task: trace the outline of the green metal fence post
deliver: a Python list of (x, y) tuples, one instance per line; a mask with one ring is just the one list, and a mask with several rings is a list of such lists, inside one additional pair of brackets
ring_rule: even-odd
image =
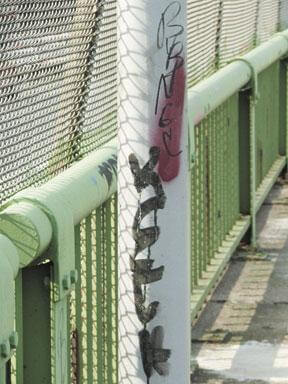
[(279, 72), (280, 70), (279, 79), (279, 90), (280, 94), (279, 101), (279, 154), (283, 156), (287, 156), (287, 143), (286, 145), (287, 139), (287, 59), (280, 61), (280, 65)]
[(251, 178), (250, 185), (250, 197), (251, 201), (250, 205), (251, 219), (251, 244), (254, 248), (256, 245), (256, 188), (256, 135), (255, 116), (255, 112), (256, 100), (250, 95), (250, 180)]
[[(251, 159), (249, 153), (249, 148), (251, 147), (250, 126), (250, 89), (246, 89), (239, 92), (239, 174), (240, 178), (239, 183), (240, 191), (240, 213), (243, 215), (250, 215), (251, 213), (251, 165), (250, 167)], [(245, 240), (250, 243), (251, 241), (251, 226), (249, 230), (245, 236)]]
[(0, 382), (5, 384), (6, 382), (6, 364), (0, 364)]
[(285, 140), (286, 145), (285, 149), (286, 151), (286, 161), (287, 173), (288, 171), (288, 84), (287, 80), (288, 68), (288, 64), (287, 62), (285, 67), (286, 75), (286, 93), (285, 91), (286, 98), (285, 96), (286, 102), (286, 119), (285, 123), (286, 141)]
[(51, 264), (46, 263), (38, 266), (25, 268), (22, 272), (23, 327), (23, 384), (41, 383), (42, 384), (51, 384), (51, 325), (50, 316), (51, 312), (50, 299), (50, 272)]
[(235, 61), (241, 61), (245, 63), (250, 68), (251, 72), (251, 82), (250, 80), (251, 93), (249, 99), (249, 105), (250, 129), (250, 203), (251, 225), (251, 243), (253, 247), (256, 247), (256, 215), (257, 211), (256, 206), (256, 179), (257, 175), (256, 170), (257, 163), (256, 162), (256, 125), (255, 121), (256, 117), (256, 105), (259, 97), (258, 90), (258, 75), (257, 70), (254, 66), (252, 62), (246, 57), (242, 57), (240, 58), (236, 58)]
[(17, 250), (9, 239), (1, 234), (0, 237), (0, 247), (1, 251), (0, 262), (0, 384), (8, 384), (10, 380), (10, 364), (8, 367), (8, 362), (11, 358), (15, 349), (16, 349), (18, 341), (17, 334), (14, 330), (15, 306), (15, 286), (14, 281), (17, 275), (19, 266), (19, 259)]
[(23, 303), (22, 280), (22, 268), (18, 273), (17, 277), (15, 281), (16, 299), (16, 330), (18, 334), (18, 344), (16, 352), (16, 370), (17, 384), (24, 384), (23, 369), (24, 365), (23, 356)]

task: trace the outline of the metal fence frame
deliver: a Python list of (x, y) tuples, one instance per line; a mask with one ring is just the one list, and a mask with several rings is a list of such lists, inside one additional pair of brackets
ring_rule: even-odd
[[(5, 383), (8, 363), (17, 344), (17, 339), (14, 329), (14, 312), (16, 307), (16, 321), (20, 344), (18, 351), (18, 370), (17, 384), (29, 384), (23, 373), (22, 361), (29, 365), (29, 372), (42, 370), (45, 382), (68, 383), (70, 379), (70, 341), (67, 329), (67, 298), (78, 279), (75, 267), (80, 260), (75, 259), (74, 228), (95, 209), (103, 204), (116, 190), (116, 147), (115, 142), (100, 149), (41, 187), (24, 191), (16, 195), (3, 208), (0, 214), (0, 237), (1, 259), (0, 280), (1, 288), (0, 305), (7, 310), (0, 312), (0, 381)], [(255, 218), (258, 210), (278, 176), (286, 164), (286, 125), (287, 121), (286, 74), (286, 65), (285, 56), (288, 51), (288, 31), (285, 31), (227, 66), (188, 91), (190, 135), (190, 160), (192, 168), (198, 155), (195, 149), (195, 127), (232, 96), (238, 94), (238, 102), (240, 142), (239, 220), (236, 220), (226, 234), (225, 239), (203, 267), (192, 288), (192, 317), (196, 316), (221, 274), (231, 255), (249, 228), (251, 228), (251, 241), (254, 246), (256, 229)], [(261, 85), (261, 74), (276, 63), (277, 67), (276, 72), (279, 78), (279, 123), (277, 127), (279, 142), (278, 152), (268, 170), (257, 184), (257, 147), (256, 142), (259, 112), (257, 105), (263, 96), (258, 94), (258, 90)], [(39, 267), (23, 268), (34, 263), (43, 254), (53, 260), (52, 289), (56, 283), (56, 308), (52, 317), (51, 312), (50, 272), (51, 264), (45, 262)], [(54, 324), (55, 332), (61, 335), (62, 345), (51, 342), (51, 333), (42, 328), (47, 325), (47, 321)], [(22, 296), (16, 296), (16, 306), (13, 293), (15, 277), (17, 287), (22, 286)], [(115, 375), (100, 375), (105, 383), (115, 383)], [(38, 330), (47, 342), (45, 348), (39, 341)], [(93, 369), (87, 379), (87, 383), (93, 383)], [(26, 327), (27, 321), (23, 322), (23, 315), (29, 320), (30, 327)], [(192, 253), (192, 266), (198, 256)], [(19, 308), (25, 308), (25, 315), (19, 313)], [(23, 269), (23, 273), (16, 278), (19, 269)], [(75, 363), (83, 358), (78, 354)], [(43, 253), (50, 244), (49, 253)], [(52, 363), (47, 365), (47, 356)], [(116, 286), (110, 288), (116, 290)]]
[[(199, 263), (197, 253), (192, 254), (192, 319), (196, 317), (199, 311), (221, 275), (230, 257), (250, 227), (249, 236), (252, 246), (256, 246), (256, 215), (259, 209), (277, 178), (286, 165), (286, 146), (287, 112), (286, 88), (287, 78), (285, 56), (288, 48), (287, 31), (284, 31), (242, 57), (236, 58), (233, 62), (210, 77), (196, 85), (188, 91), (188, 101), (190, 128), (191, 168), (195, 160), (195, 134), (196, 128), (216, 110), (234, 95), (238, 94), (239, 138), (239, 184), (240, 188), (239, 213), (239, 218), (234, 222), (211, 259), (204, 263), (201, 270), (195, 273)], [(259, 177), (257, 170), (260, 161), (257, 152), (257, 139), (259, 135), (266, 136), (267, 132), (261, 131), (261, 116), (264, 107), (259, 106), (266, 95), (258, 92), (264, 82), (263, 78), (265, 71), (269, 71), (276, 64), (277, 85), (279, 102), (277, 106), (278, 120), (275, 126), (270, 126), (269, 139), (275, 134), (278, 146), (277, 151), (269, 168)], [(268, 73), (267, 81), (275, 82), (275, 78)], [(270, 90), (266, 88), (266, 93)]]

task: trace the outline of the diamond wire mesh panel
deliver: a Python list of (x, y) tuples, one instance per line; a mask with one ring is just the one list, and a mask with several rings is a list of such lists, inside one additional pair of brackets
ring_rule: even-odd
[(115, 195), (89, 216), (75, 229), (76, 239), (76, 264), (80, 277), (75, 290), (71, 298), (71, 322), (70, 326), (71, 344), (71, 384), (88, 384), (92, 383), (117, 384), (117, 259), (116, 255), (117, 247), (116, 221), (117, 217), (117, 203)]
[(259, 0), (258, 11), (257, 34), (257, 44), (263, 43), (271, 37), (278, 30), (279, 20), (279, 12), (280, 4), (279, 0)]
[[(107, 57), (104, 52), (104, 46), (111, 47), (116, 40), (112, 33), (108, 33), (107, 25), (115, 32), (116, 18), (111, 17), (111, 11), (116, 1), (103, 2), (92, 0), (84, 0), (24, 1), (15, 0), (2, 2), (0, 9), (0, 122), (1, 126), (0, 135), (0, 203), (17, 191), (30, 185), (34, 185), (46, 180), (61, 171), (74, 160), (78, 144), (77, 130), (80, 121), (86, 118), (83, 106), (83, 89), (87, 88), (87, 70), (91, 67), (93, 40), (98, 33), (99, 54), (95, 60), (94, 71), (95, 83), (99, 80), (99, 74), (105, 68), (108, 83), (114, 83), (115, 75), (111, 70), (107, 71)], [(101, 87), (97, 100), (91, 96), (94, 107), (94, 116), (103, 114), (103, 108), (109, 109), (113, 105), (116, 96)], [(106, 139), (115, 129), (115, 122), (106, 125), (106, 129), (102, 129), (94, 123), (93, 131), (94, 139), (93, 149), (101, 144), (101, 139), (104, 135)], [(98, 8), (105, 8), (100, 17)], [(88, 119), (91, 125), (92, 118), (89, 114)], [(116, 64), (109, 64), (114, 67), (116, 73)]]
[(115, 135), (117, 114), (117, 73), (116, 69), (117, 47), (117, 39), (116, 22), (117, 12), (115, 0), (106, 0), (103, 4), (103, 15), (101, 21), (99, 32), (99, 38), (96, 45), (95, 55), (91, 69), (88, 75), (89, 86), (85, 91), (87, 94), (87, 101), (85, 108), (83, 123), (81, 127), (83, 136), (81, 147), (81, 153), (85, 154), (98, 147), (109, 140)]
[(229, 99), (195, 127), (196, 143), (196, 160), (192, 172), (191, 198), (192, 224), (192, 289), (197, 286), (199, 280), (227, 235), (240, 216), (239, 177), (239, 142), (238, 119), (238, 93)]
[(259, 75), (258, 84), (260, 98), (256, 105), (256, 114), (255, 118), (256, 134), (256, 187), (260, 187), (259, 186), (269, 171), (273, 164), (279, 158), (279, 129), (277, 129), (279, 126), (279, 102), (280, 104), (279, 95), (280, 76), (279, 62), (276, 62)]
[(288, 0), (280, 0), (279, 9), (279, 28), (280, 30), (284, 30), (288, 28)]
[(255, 44), (257, 9), (257, 0), (222, 0), (221, 24), (219, 42), (219, 65), (222, 66), (226, 64), (237, 56), (242, 55), (253, 48)]
[(188, 54), (187, 63), (188, 85), (191, 86), (211, 74), (216, 70), (215, 61), (216, 50), (215, 46), (218, 21), (217, 19), (219, 10), (218, 11), (219, 1), (217, 0), (204, 0), (200, 2), (197, 0), (188, 0), (187, 5), (187, 40)]

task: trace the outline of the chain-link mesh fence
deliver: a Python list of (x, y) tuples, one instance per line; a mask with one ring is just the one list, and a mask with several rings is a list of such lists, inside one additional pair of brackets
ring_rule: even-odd
[(288, 0), (206, 0), (201, 2), (194, 0), (188, 0), (187, 4), (188, 8), (187, 21), (188, 43), (188, 86), (192, 86), (201, 80), (209, 76), (219, 68), (225, 65), (231, 61), (236, 57), (242, 55), (268, 39), (278, 30), (287, 28), (288, 24)]
[(286, 0), (280, 0), (279, 7), (279, 28), (280, 30), (284, 30), (288, 28), (288, 1)]
[(255, 43), (255, 34), (257, 11), (257, 0), (240, 0), (236, 1), (232, 0), (224, 0), (222, 4), (223, 9), (221, 15), (221, 28), (219, 32), (219, 65), (222, 66), (228, 63), (236, 57), (246, 53), (254, 47)]
[[(0, 202), (4, 201), (14, 193), (30, 185), (36, 185), (59, 173), (74, 161), (107, 141), (116, 133), (116, 0), (58, 0), (50, 1), (14, 0), (9, 2), (5, 0), (0, 7), (0, 67), (0, 148)], [(229, 0), (187, 0), (188, 64), (188, 85), (190, 86), (210, 75), (217, 69), (253, 47), (257, 43), (265, 41), (280, 27), (285, 29), (288, 4), (287, 0), (241, 0), (237, 1)]]
[[(62, 170), (79, 157), (79, 152), (83, 153), (95, 148), (108, 139), (115, 131), (115, 118), (111, 119), (111, 112), (115, 110), (116, 44), (116, 0), (103, 1), (87, 0), (19, 1), (3, 2), (0, 7), (0, 64), (1, 68), (0, 75), (0, 173), (1, 202), (20, 189), (47, 179)], [(88, 136), (93, 136), (93, 142), (87, 141)], [(80, 152), (81, 140), (85, 148)]]
[(187, 61), (188, 81), (188, 85), (192, 85), (215, 72), (216, 66), (215, 58), (216, 52), (216, 45), (215, 47), (218, 24), (218, 1), (212, 0), (205, 0), (201, 2), (197, 0), (188, 0), (187, 7), (187, 35), (188, 57)]
[(259, 0), (258, 10), (257, 31), (257, 45), (269, 39), (271, 35), (277, 31), (279, 24), (279, 12), (280, 4), (279, 0)]

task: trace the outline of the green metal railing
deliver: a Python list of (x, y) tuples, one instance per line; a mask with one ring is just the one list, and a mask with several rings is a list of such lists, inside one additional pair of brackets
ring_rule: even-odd
[[(192, 319), (196, 316), (224, 270), (231, 255), (247, 231), (246, 240), (256, 247), (256, 214), (272, 186), (286, 164), (286, 155), (287, 97), (286, 93), (287, 75), (285, 54), (287, 47), (287, 34), (283, 33), (281, 42), (280, 35), (235, 61), (206, 80), (189, 90), (192, 164), (192, 213)], [(244, 79), (247, 73), (249, 78)], [(278, 45), (279, 51), (275, 51)]]
[[(0, 383), (28, 384), (45, 383), (59, 384), (59, 372), (67, 378), (63, 383), (82, 384), (117, 384), (117, 229), (116, 167), (116, 148), (115, 143), (102, 155), (97, 151), (42, 187), (35, 189), (33, 193), (25, 191), (13, 198), (0, 214), (0, 231), (5, 235), (0, 238), (3, 260), (14, 260), (11, 265), (6, 263), (0, 271), (0, 278), (10, 279), (8, 289), (14, 284), (14, 271), (20, 268), (16, 280), (16, 305), (12, 294), (1, 296), (1, 308), (9, 302), (9, 315), (0, 314)], [(286, 54), (288, 50), (288, 31), (230, 64), (188, 91), (190, 133), (191, 169), (192, 275), (191, 313), (193, 317), (197, 315), (208, 295), (215, 286), (231, 255), (246, 233), (246, 240), (254, 242), (256, 213), (276, 179), (286, 165), (287, 86)], [(59, 223), (62, 219), (55, 207), (67, 206), (72, 219), (67, 247), (76, 251), (63, 267), (61, 255), (70, 258), (67, 249), (60, 249)], [(13, 351), (17, 344), (11, 319), (13, 304), (16, 309), (16, 329), (18, 333), (18, 345), (15, 356)], [(64, 309), (60, 318), (57, 308), (59, 301)], [(55, 336), (60, 329), (60, 342)], [(78, 270), (79, 280), (74, 273)]]
[(196, 287), (218, 249), (235, 222), (240, 218), (239, 181), (239, 151), (238, 94), (231, 97), (203, 120), (200, 124), (195, 127), (196, 151), (195, 165), (192, 169), (192, 185), (191, 189), (192, 203), (192, 273), (193, 277), (192, 282), (193, 287)]
[(76, 248), (76, 267), (79, 272), (79, 279), (71, 298), (71, 322), (70, 322), (72, 350), (71, 384), (95, 382), (117, 384), (117, 261), (116, 255), (117, 247), (117, 220), (117, 201), (115, 195), (113, 197), (96, 210), (92, 212), (90, 216), (83, 220), (80, 225), (75, 228)]

